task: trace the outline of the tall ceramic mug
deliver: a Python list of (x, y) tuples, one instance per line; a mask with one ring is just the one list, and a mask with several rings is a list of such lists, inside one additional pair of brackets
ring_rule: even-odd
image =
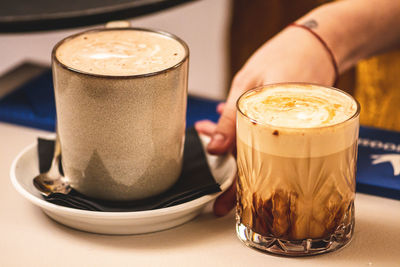
[(169, 33), (137, 28), (109, 28), (86, 31), (66, 38), (54, 47), (52, 54), (52, 64), (59, 136), (62, 150), (62, 162), (65, 175), (72, 187), (82, 194), (99, 199), (123, 201), (147, 198), (158, 194), (170, 188), (177, 180), (181, 172), (184, 141), (187, 93), (189, 49), (185, 42)]

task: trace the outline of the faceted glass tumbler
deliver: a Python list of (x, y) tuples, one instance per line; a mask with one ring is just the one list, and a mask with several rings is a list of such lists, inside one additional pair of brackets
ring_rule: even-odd
[[(238, 101), (237, 124), (237, 162), (238, 166), (236, 222), (236, 227), (238, 238), (248, 246), (266, 252), (288, 256), (303, 256), (319, 254), (339, 249), (349, 243), (354, 233), (354, 214), (355, 180), (360, 107), (354, 98), (357, 111), (345, 121), (329, 126), (314, 128), (301, 128), (277, 127), (263, 123), (248, 117), (240, 108), (245, 95), (261, 90), (268, 90), (269, 85), (246, 92)], [(352, 97), (336, 88), (326, 88), (337, 92), (348, 98)], [(305, 84), (290, 84), (294, 86), (310, 86)]]

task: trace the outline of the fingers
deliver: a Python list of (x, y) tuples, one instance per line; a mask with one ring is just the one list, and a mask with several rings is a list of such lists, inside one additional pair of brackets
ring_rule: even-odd
[[(222, 194), (217, 198), (214, 204), (213, 208), (215, 216), (223, 216), (230, 212), (234, 207), (236, 203), (236, 182), (234, 181), (232, 185)], [(217, 127), (217, 124), (209, 120), (203, 120), (195, 123), (195, 127), (196, 131), (200, 134), (204, 134), (208, 136), (212, 136), (215, 132)], [(219, 114), (223, 113), (225, 107), (225, 103), (220, 103), (217, 107), (217, 111)]]
[[(254, 73), (242, 69), (234, 77), (226, 103), (218, 105), (217, 110), (219, 112), (221, 112), (221, 116), (219, 120), (213, 136), (212, 137), (207, 149), (210, 154), (223, 154), (233, 150), (235, 144), (236, 134), (236, 103), (239, 97), (246, 91), (250, 89), (256, 85), (259, 81), (258, 77), (254, 77)], [(244, 69), (248, 68), (245, 63)]]
[[(236, 203), (236, 181), (234, 181), (232, 185), (222, 194), (217, 198), (214, 204), (213, 209), (215, 216), (223, 216), (230, 212), (234, 207)], [(208, 136), (212, 136), (215, 132), (217, 127), (217, 124), (209, 120), (203, 120), (195, 123), (195, 129), (199, 134), (203, 134)], [(220, 103), (217, 107), (217, 112), (222, 114), (226, 103)]]
[(197, 122), (196, 122), (194, 126), (196, 130), (199, 134), (203, 134), (208, 136), (212, 136), (215, 131), (217, 124), (209, 120), (202, 120)]
[(220, 116), (223, 112), (226, 104), (223, 102), (222, 102), (218, 104), (216, 109), (218, 114), (220, 114)]
[[(203, 134), (208, 136), (212, 136), (216, 129), (217, 125), (217, 124), (209, 120), (202, 120), (195, 123), (194, 126), (196, 130), (199, 134)], [(217, 105), (216, 110), (219, 114), (222, 114), (226, 103), (222, 102)]]
[(232, 149), (235, 139), (235, 120), (236, 116), (235, 111), (228, 111), (225, 109), (220, 118), (211, 140), (207, 147), (207, 151), (211, 154), (223, 154), (228, 152)]
[(236, 122), (236, 101), (240, 94), (241, 94), (241, 90), (236, 87), (232, 86), (229, 96), (226, 103), (218, 105), (217, 111), (221, 113), (217, 126), (210, 142), (207, 147), (207, 151), (211, 154), (223, 154), (229, 152), (233, 148), (235, 140), (236, 134), (235, 124)]
[(235, 207), (236, 203), (236, 179), (227, 191), (226, 191), (218, 197), (214, 203), (213, 207), (213, 211), (216, 216), (224, 216), (227, 214)]

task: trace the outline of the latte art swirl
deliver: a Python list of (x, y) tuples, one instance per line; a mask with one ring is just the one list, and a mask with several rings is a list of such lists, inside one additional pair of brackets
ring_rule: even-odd
[(262, 124), (267, 124), (280, 127), (301, 128), (309, 128), (327, 126), (337, 124), (344, 121), (349, 118), (356, 112), (357, 106), (355, 102), (349, 97), (338, 91), (330, 90), (320, 87), (315, 87), (310, 85), (304, 86), (300, 86), (296, 85), (296, 87), (283, 86), (262, 90), (254, 91), (245, 96), (245, 100), (240, 102), (240, 109), (246, 116), (255, 121)]
[(93, 32), (88, 32), (80, 35), (69, 40), (57, 49), (56, 56), (60, 61), (66, 65), (75, 69), (94, 74), (120, 76), (145, 74), (164, 70), (177, 64), (185, 57), (185, 48), (177, 41), (168, 37), (155, 34), (151, 32), (135, 30), (109, 30), (111, 31)]

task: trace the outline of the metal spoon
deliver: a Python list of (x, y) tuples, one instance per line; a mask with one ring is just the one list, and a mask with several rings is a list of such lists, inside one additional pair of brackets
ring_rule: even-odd
[(62, 176), (59, 170), (59, 165), (61, 153), (61, 149), (58, 135), (57, 133), (54, 148), (54, 152), (52, 161), (50, 169), (46, 173), (42, 173), (35, 177), (33, 181), (34, 186), (38, 189), (41, 194), (46, 197), (53, 193), (58, 193), (67, 194), (71, 191), (71, 187), (66, 180), (66, 178)]

